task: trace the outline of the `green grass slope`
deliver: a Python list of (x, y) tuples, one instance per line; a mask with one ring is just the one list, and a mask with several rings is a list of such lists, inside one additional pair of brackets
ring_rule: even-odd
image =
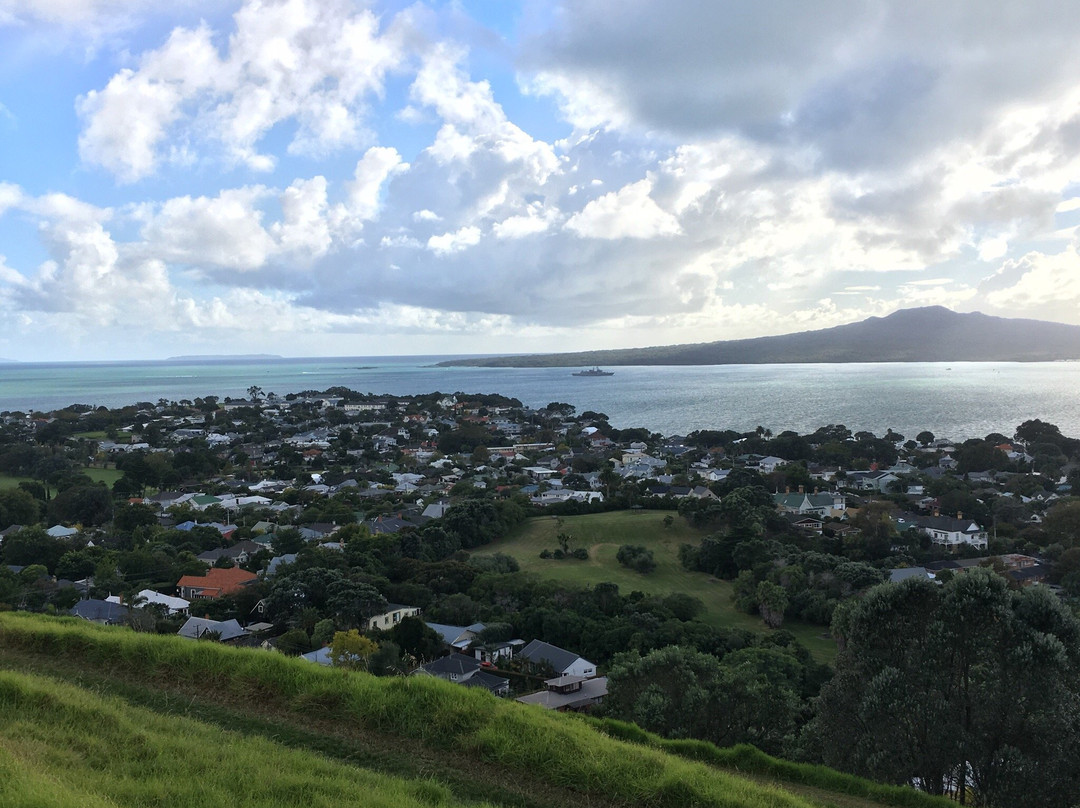
[(359, 804), (389, 808), (417, 808), (474, 804), (455, 800), (447, 789), (432, 783), (388, 776), (235, 732), (227, 732), (190, 718), (157, 715), (152, 711), (41, 676), (0, 671), (0, 804), (7, 806), (106, 806), (166, 805), (178, 808), (217, 806), (336, 806)]
[[(18, 806), (187, 805), (385, 805), (656, 806), (796, 806), (943, 805), (908, 790), (873, 786), (833, 773), (836, 782), (823, 792), (807, 776), (724, 758), (715, 747), (665, 750), (659, 740), (552, 713), (425, 677), (384, 679), (320, 667), (273, 653), (93, 626), (72, 620), (0, 613), (0, 804)], [(743, 768), (757, 780), (732, 773)]]
[[(563, 583), (585, 586), (605, 582), (616, 583), (624, 594), (637, 590), (651, 594), (684, 593), (700, 599), (705, 605), (705, 612), (699, 619), (718, 627), (740, 628), (763, 633), (771, 631), (759, 617), (738, 611), (733, 604), (731, 583), (702, 573), (687, 571), (680, 564), (678, 553), (680, 544), (698, 544), (704, 534), (688, 526), (684, 519), (676, 517), (671, 527), (665, 527), (662, 520), (671, 512), (625, 510), (562, 518), (561, 524), (555, 517), (539, 517), (528, 520), (504, 538), (487, 546), (484, 553), (505, 553), (515, 558), (523, 569)], [(823, 627), (788, 621), (782, 628), (793, 633), (811, 652), (818, 662), (831, 663), (836, 653), (836, 646)], [(621, 544), (642, 545), (652, 550), (657, 565), (654, 571), (644, 575), (620, 565), (615, 557)], [(558, 549), (557, 535), (564, 532), (571, 535), (570, 549), (585, 547), (589, 553), (589, 560), (565, 559), (543, 559), (538, 556), (543, 549)]]

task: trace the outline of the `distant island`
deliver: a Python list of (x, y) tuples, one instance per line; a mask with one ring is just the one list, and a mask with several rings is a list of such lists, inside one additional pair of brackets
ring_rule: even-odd
[(19, 363), (19, 360), (12, 359), (6, 358), (0, 358), (0, 364), (12, 364)]
[(583, 367), (631, 365), (692, 365), (890, 362), (1006, 361), (1030, 362), (1080, 359), (1080, 326), (1026, 319), (1004, 318), (977, 313), (960, 314), (940, 306), (899, 310), (890, 315), (826, 329), (748, 339), (653, 347), (447, 360), (438, 366), (507, 367)]
[(282, 356), (273, 354), (231, 354), (219, 355), (214, 354), (210, 355), (185, 355), (168, 357), (165, 361), (211, 361), (234, 360), (259, 360), (282, 359)]

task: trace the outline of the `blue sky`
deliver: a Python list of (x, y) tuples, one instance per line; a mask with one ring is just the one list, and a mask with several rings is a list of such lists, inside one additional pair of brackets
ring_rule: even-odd
[(366, 3), (355, 0), (176, 0), (0, 0), (0, 356), (26, 360), (157, 358), (182, 353), (349, 355), (549, 351), (707, 341), (822, 328), (923, 304), (1080, 324), (1080, 49), (1080, 7), (1064, 2), (953, 3), (823, 1), (815, 4), (621, 0)]

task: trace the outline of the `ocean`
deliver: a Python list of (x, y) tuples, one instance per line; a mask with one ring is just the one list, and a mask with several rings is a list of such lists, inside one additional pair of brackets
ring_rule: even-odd
[(181, 400), (211, 395), (241, 398), (252, 384), (279, 395), (342, 386), (366, 393), (401, 395), (435, 392), (500, 393), (537, 408), (555, 400), (608, 415), (613, 427), (642, 427), (669, 435), (701, 429), (753, 430), (760, 425), (777, 433), (790, 429), (804, 434), (826, 424), (843, 424), (854, 431), (865, 430), (881, 435), (890, 428), (910, 438), (924, 429), (957, 440), (999, 432), (1008, 436), (1025, 420), (1037, 418), (1057, 424), (1065, 435), (1080, 436), (1080, 363), (886, 363), (613, 367), (614, 376), (589, 378), (571, 376), (573, 368), (441, 368), (433, 365), (449, 356), (413, 356), (81, 363), (22, 363), (0, 366), (0, 411), (46, 411), (74, 404), (115, 407), (140, 401)]

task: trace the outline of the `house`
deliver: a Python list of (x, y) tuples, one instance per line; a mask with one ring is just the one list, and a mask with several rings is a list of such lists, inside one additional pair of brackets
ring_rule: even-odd
[(498, 696), (506, 696), (509, 692), (509, 680), (486, 672), (478, 660), (461, 654), (453, 653), (421, 666), (413, 671), (413, 675), (428, 675), (472, 687), (480, 687)]
[(69, 610), (69, 614), (91, 622), (107, 625), (121, 625), (126, 622), (130, 612), (129, 608), (118, 603), (95, 599), (80, 600), (76, 605)]
[(987, 532), (971, 519), (964, 520), (961, 512), (955, 518), (936, 514), (929, 516), (905, 512), (897, 514), (894, 518), (898, 530), (902, 532), (908, 529), (914, 529), (930, 537), (933, 543), (956, 549), (960, 544), (968, 544), (980, 549), (986, 549), (988, 542)]
[(521, 650), (519, 657), (527, 661), (536, 670), (549, 668), (559, 675), (571, 675), (589, 678), (596, 676), (596, 668), (595, 664), (573, 653), (539, 640), (533, 640)]
[[(176, 597), (164, 595), (150, 589), (144, 589), (137, 594), (134, 602), (138, 605), (141, 600), (142, 606), (160, 606), (171, 616), (187, 614), (189, 606), (189, 601)], [(111, 596), (105, 600), (114, 603), (120, 603), (120, 596)]]
[(932, 579), (933, 575), (924, 567), (908, 567), (906, 568), (895, 568), (890, 570), (889, 582), (898, 583), (909, 578)]
[(385, 630), (389, 629), (400, 622), (403, 618), (417, 616), (420, 614), (420, 608), (398, 604), (387, 604), (387, 608), (383, 613), (374, 616), (368, 619), (368, 630), (380, 629)]
[(824, 524), (818, 517), (811, 516), (802, 516), (796, 513), (783, 513), (783, 515), (786, 521), (797, 529), (819, 534), (823, 532)]
[(545, 681), (545, 690), (519, 697), (516, 701), (526, 704), (535, 704), (547, 709), (561, 711), (582, 711), (602, 702), (608, 691), (607, 684), (607, 677), (588, 678), (579, 676), (565, 675)]
[(482, 623), (477, 623), (464, 627), (433, 623), (428, 622), (426, 625), (440, 635), (441, 639), (448, 645), (458, 650), (463, 650), (469, 647), (486, 626)]
[(204, 576), (185, 575), (177, 583), (179, 596), (190, 601), (200, 598), (216, 598), (236, 592), (257, 578), (256, 574), (236, 567), (231, 568), (210, 568)]
[(847, 487), (884, 493), (888, 493), (891, 487), (901, 480), (898, 475), (890, 471), (854, 471), (847, 474)]
[(244, 540), (228, 548), (219, 548), (199, 554), (197, 558), (210, 566), (224, 558), (228, 558), (237, 566), (247, 563), (254, 554), (264, 549), (264, 546), (249, 540)]
[(216, 621), (205, 618), (189, 617), (176, 634), (191, 639), (214, 638), (220, 642), (231, 642), (248, 636), (248, 632), (234, 619), (223, 621)]
[(788, 490), (782, 494), (778, 493), (773, 495), (774, 504), (782, 513), (792, 513), (800, 515), (813, 515), (821, 518), (842, 517), (846, 514), (847, 506), (846, 497), (839, 493), (820, 493), (816, 491), (812, 494), (806, 494), (801, 485), (797, 493), (792, 493)]

